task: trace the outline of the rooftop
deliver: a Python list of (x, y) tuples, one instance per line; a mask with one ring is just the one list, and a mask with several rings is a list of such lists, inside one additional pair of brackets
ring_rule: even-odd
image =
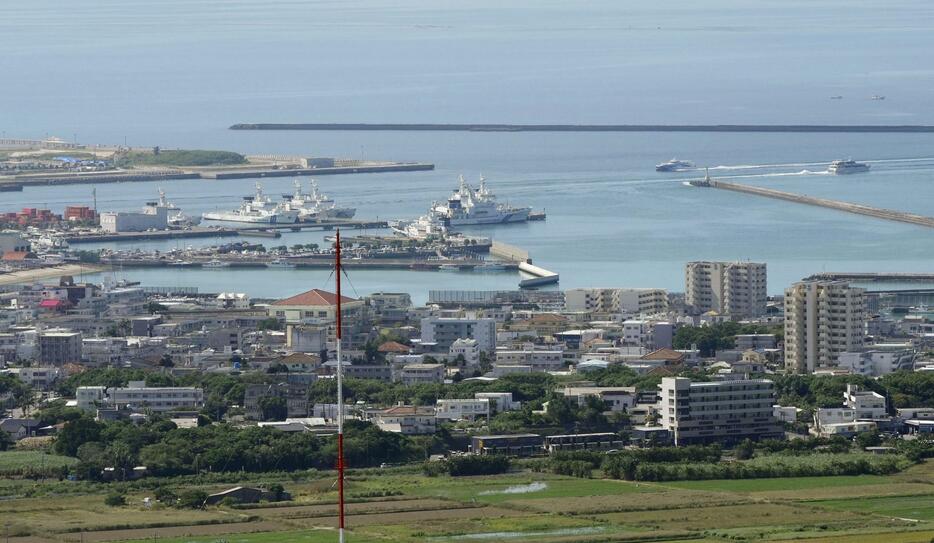
[[(277, 306), (335, 306), (337, 303), (337, 294), (319, 289), (313, 289), (300, 294), (274, 302), (272, 305)], [(357, 302), (358, 300), (344, 296), (341, 296), (341, 303)]]

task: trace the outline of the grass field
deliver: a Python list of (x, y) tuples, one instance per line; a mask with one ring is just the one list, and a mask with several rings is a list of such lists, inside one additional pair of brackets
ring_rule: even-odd
[(833, 488), (891, 483), (892, 479), (886, 476), (861, 475), (858, 476), (802, 477), (789, 478), (725, 480), (682, 481), (658, 483), (662, 485), (677, 488), (710, 491), (737, 492), (758, 492), (788, 490), (800, 490), (812, 488)]
[(72, 465), (78, 461), (74, 458), (55, 455), (37, 451), (5, 451), (0, 453), (0, 476), (17, 475), (27, 471), (34, 471), (41, 472)]
[(905, 518), (914, 520), (934, 522), (934, 496), (892, 496), (890, 497), (829, 500), (810, 502), (817, 506), (838, 510), (864, 512), (894, 518)]

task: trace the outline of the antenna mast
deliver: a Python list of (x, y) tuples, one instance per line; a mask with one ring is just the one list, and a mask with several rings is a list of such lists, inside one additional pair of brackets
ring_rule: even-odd
[(338, 228), (336, 232), (335, 251), (336, 303), (337, 373), (338, 431), (338, 457), (337, 462), (339, 502), (339, 542), (344, 543), (345, 539), (344, 532), (345, 524), (344, 489), (344, 466), (343, 439), (344, 407), (342, 382), (343, 370), (341, 351), (342, 336), (341, 285), (341, 252), (340, 233)]

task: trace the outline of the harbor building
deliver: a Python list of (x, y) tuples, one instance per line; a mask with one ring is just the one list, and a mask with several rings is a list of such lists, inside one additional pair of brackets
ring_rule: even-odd
[(783, 428), (773, 414), (774, 394), (772, 380), (737, 380), (706, 382), (694, 382), (684, 377), (664, 377), (659, 386), (659, 399), (658, 408), (660, 425), (669, 431), (676, 446), (725, 441), (734, 442), (749, 438), (754, 440), (772, 438), (783, 439)]
[(148, 202), (141, 212), (104, 212), (100, 214), (100, 226), (106, 232), (114, 233), (129, 232), (143, 232), (151, 229), (158, 230), (164, 230), (168, 227), (169, 211), (169, 206), (166, 202), (163, 194), (158, 202)]
[(762, 316), (765, 312), (767, 300), (767, 275), (765, 263), (739, 262), (696, 261), (685, 264), (685, 302), (701, 313), (712, 311), (738, 319)]
[(864, 334), (864, 289), (853, 287), (842, 281), (803, 281), (794, 284), (785, 291), (785, 315), (784, 332), (786, 369), (796, 373), (812, 373), (815, 369), (836, 366), (840, 353), (858, 351), (863, 346)]
[(605, 316), (625, 314), (654, 314), (663, 313), (668, 310), (668, 293), (665, 289), (645, 288), (579, 288), (567, 290), (565, 294), (565, 302), (566, 310), (570, 312), (589, 312), (597, 316)]

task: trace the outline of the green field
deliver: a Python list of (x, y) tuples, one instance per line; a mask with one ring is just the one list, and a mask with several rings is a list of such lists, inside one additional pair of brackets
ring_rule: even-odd
[(757, 492), (787, 490), (800, 490), (814, 488), (843, 487), (881, 484), (890, 483), (893, 478), (886, 476), (860, 475), (858, 476), (802, 477), (786, 478), (762, 479), (743, 479), (733, 480), (729, 479), (694, 481), (682, 481), (658, 483), (662, 485), (675, 488), (711, 491), (734, 492)]
[[(600, 541), (743, 541), (903, 543), (928, 543), (934, 534), (934, 462), (891, 476), (830, 477), (655, 483), (573, 478), (526, 470), (497, 476), (458, 477), (427, 477), (413, 470), (363, 470), (348, 476), (347, 491), (354, 499), (347, 507), (348, 540), (359, 543), (488, 542), (594, 543)], [(221, 507), (193, 510), (143, 506), (143, 499), (153, 493), (140, 483), (101, 485), (64, 481), (24, 482), (8, 487), (36, 496), (0, 500), (0, 517), (11, 520), (12, 543), (44, 543), (48, 541), (200, 543), (322, 543), (336, 540), (336, 491), (332, 474), (319, 472), (308, 477), (278, 479), (293, 496), (293, 501), (235, 508)], [(104, 496), (115, 488), (125, 488), (128, 505), (115, 508), (104, 505)], [(177, 492), (197, 485), (189, 477), (164, 482)], [(211, 493), (237, 483), (216, 483), (197, 487)]]
[(42, 473), (48, 470), (52, 470), (72, 465), (77, 463), (77, 459), (69, 457), (55, 455), (37, 451), (5, 451), (0, 453), (0, 476), (20, 475), (24, 472), (29, 471)]
[(934, 496), (892, 496), (890, 497), (829, 500), (810, 502), (815, 505), (832, 509), (865, 512), (892, 518), (904, 518), (922, 521), (934, 521)]

